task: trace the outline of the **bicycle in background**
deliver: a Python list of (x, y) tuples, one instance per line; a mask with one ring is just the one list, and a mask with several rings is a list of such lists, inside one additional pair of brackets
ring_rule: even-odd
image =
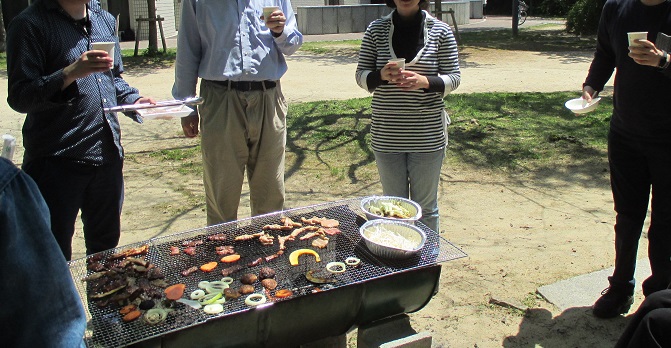
[(518, 0), (519, 5), (518, 6), (518, 25), (520, 25), (524, 24), (528, 16), (528, 12), (529, 6), (522, 0)]

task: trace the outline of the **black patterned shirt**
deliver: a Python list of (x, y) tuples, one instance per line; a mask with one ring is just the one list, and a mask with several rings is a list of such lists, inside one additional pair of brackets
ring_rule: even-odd
[[(27, 114), (23, 127), (24, 164), (38, 158), (55, 156), (83, 163), (97, 165), (117, 161), (124, 156), (120, 141), (120, 128), (116, 113), (103, 113), (103, 108), (136, 102), (140, 97), (138, 90), (129, 86), (121, 76), (123, 69), (120, 49), (115, 32), (115, 18), (108, 12), (103, 10), (97, 0), (92, 0), (88, 5), (88, 21), (76, 21), (60, 7), (56, 0), (37, 0), (10, 23), (7, 34), (8, 104), (16, 111)], [(113, 70), (102, 73), (95, 73), (77, 80), (63, 90), (63, 69), (74, 62), (86, 51), (91, 50), (91, 42), (116, 41)], [(135, 114), (131, 114), (134, 121), (141, 122)]]

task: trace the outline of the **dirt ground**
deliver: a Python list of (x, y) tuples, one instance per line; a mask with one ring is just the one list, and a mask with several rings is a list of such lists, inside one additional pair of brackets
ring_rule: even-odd
[[(440, 189), (441, 235), (467, 253), (468, 257), (444, 263), (439, 292), (426, 307), (410, 316), (414, 330), (431, 332), (435, 347), (612, 347), (627, 319), (600, 320), (593, 317), (587, 307), (572, 308), (563, 312), (536, 295), (536, 289), (540, 286), (612, 266), (614, 257), (612, 227), (614, 220), (605, 155), (602, 164), (596, 167), (558, 167), (553, 171), (515, 174), (443, 167)], [(172, 164), (150, 165), (134, 160), (139, 154), (162, 149), (190, 147), (198, 141), (182, 138), (178, 120), (154, 120), (138, 125), (122, 119), (123, 141), (128, 157), (125, 167), (126, 197), (124, 208), (122, 245), (205, 226), (204, 206), (193, 202), (202, 201), (203, 183), (198, 179), (186, 181), (172, 168)], [(547, 53), (466, 49), (461, 52), (462, 82), (457, 93), (497, 91), (575, 91), (577, 96), (591, 59), (591, 52)], [(347, 57), (329, 57), (298, 54), (289, 58), (289, 70), (282, 82), (283, 90), (289, 102), (355, 98), (369, 96), (354, 83), (355, 61)], [(337, 183), (337, 190), (319, 178), (325, 167), (313, 170), (293, 172), (286, 177), (288, 207), (297, 207), (341, 199), (382, 193), (377, 178), (352, 183), (345, 180)], [(173, 76), (172, 68), (158, 71), (128, 71), (125, 78), (144, 93), (160, 100), (169, 99)], [(20, 164), (22, 155), (20, 133), (24, 117), (12, 111), (4, 104), (0, 121), (0, 132), (17, 135), (19, 146), (15, 159)], [(83, 256), (83, 236), (79, 230), (74, 241), (75, 257)], [(240, 211), (240, 218), (249, 216), (248, 191), (244, 191)], [(1, 77), (0, 97), (6, 98), (6, 77)], [(529, 307), (526, 311), (489, 303), (493, 299), (522, 309)], [(356, 341), (353, 332), (348, 341)]]

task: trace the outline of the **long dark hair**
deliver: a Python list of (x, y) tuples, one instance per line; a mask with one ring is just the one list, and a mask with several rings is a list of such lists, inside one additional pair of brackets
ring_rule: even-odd
[[(394, 1), (392, 0), (385, 0), (385, 4), (389, 7), (392, 8), (396, 8), (396, 5)], [(428, 0), (420, 0), (419, 3), (421, 9), (422, 3), (423, 3), (427, 1)]]

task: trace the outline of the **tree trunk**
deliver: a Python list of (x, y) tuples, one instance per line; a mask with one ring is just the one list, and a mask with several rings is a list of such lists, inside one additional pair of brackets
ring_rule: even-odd
[(150, 54), (154, 54), (158, 52), (157, 30), (156, 13), (156, 0), (147, 0), (149, 21), (148, 44), (148, 50)]
[(0, 0), (0, 53), (5, 52), (6, 50), (6, 34), (4, 24), (4, 13), (2, 10), (2, 0)]

